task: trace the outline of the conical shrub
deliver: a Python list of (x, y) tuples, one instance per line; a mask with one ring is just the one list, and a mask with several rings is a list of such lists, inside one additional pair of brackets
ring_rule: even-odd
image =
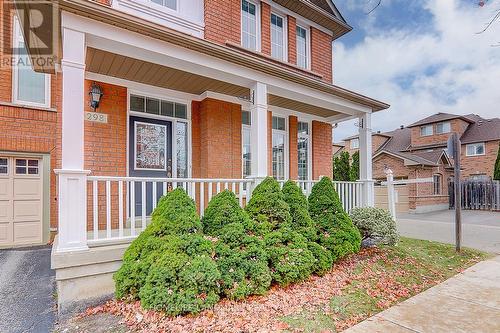
[(284, 185), (282, 190), (284, 201), (290, 206), (291, 224), (292, 229), (298, 232), (311, 241), (315, 241), (317, 237), (317, 232), (316, 227), (308, 211), (308, 203), (307, 198), (297, 184), (289, 179)]

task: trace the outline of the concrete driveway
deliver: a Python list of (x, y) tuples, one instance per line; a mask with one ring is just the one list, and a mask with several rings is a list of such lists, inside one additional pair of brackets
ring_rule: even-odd
[(50, 247), (39, 247), (35, 248), (0, 250), (0, 332), (5, 333), (30, 332), (43, 333), (52, 331), (56, 315), (56, 308), (54, 295), (55, 289), (55, 280), (54, 273), (50, 268)]
[[(455, 229), (454, 210), (445, 210), (436, 212), (421, 214), (398, 214), (397, 221), (399, 231), (403, 236), (421, 239), (430, 240), (453, 244), (455, 243)], [(462, 241), (463, 246), (474, 248), (488, 252), (500, 254), (500, 212), (478, 211), (468, 211), (462, 211), (462, 230), (463, 234)]]

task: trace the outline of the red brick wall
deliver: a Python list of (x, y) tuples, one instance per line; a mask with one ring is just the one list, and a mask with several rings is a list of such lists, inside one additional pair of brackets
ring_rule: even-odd
[(500, 141), (499, 140), (495, 141), (490, 141), (485, 143), (485, 155), (477, 156), (466, 156), (466, 145), (462, 145), (461, 154), (462, 178), (467, 178), (474, 175), (485, 175), (491, 177), (493, 177), (494, 168), (499, 146)]
[(205, 30), (205, 39), (218, 43), (223, 44), (228, 41), (239, 44), (241, 43), (241, 2), (237, 0), (204, 0)]
[[(100, 176), (126, 176), (127, 164), (126, 152), (127, 148), (127, 88), (99, 82), (97, 82), (101, 87), (103, 91), (103, 95), (99, 107), (96, 112), (103, 113), (108, 115), (108, 123), (105, 124), (101, 123), (85, 121), (84, 126), (84, 168), (92, 171), (91, 175)], [(100, 182), (98, 189), (99, 229), (105, 229), (106, 223), (106, 191), (104, 182)], [(115, 229), (118, 225), (118, 184), (115, 182), (111, 182), (111, 222)], [(92, 191), (93, 191), (91, 184), (88, 189), (87, 214), (87, 223), (90, 229), (92, 229), (93, 214)], [(90, 89), (93, 81), (85, 80), (85, 97)], [(85, 112), (92, 110), (89, 103), (85, 103)], [(124, 188), (124, 198), (126, 198), (126, 188)]]
[(271, 15), (271, 8), (269, 4), (261, 2), (261, 52), (267, 55), (271, 56), (271, 33), (270, 29)]
[(419, 146), (440, 143), (446, 142), (451, 134), (455, 132), (462, 135), (470, 124), (460, 119), (455, 119), (450, 121), (451, 133), (436, 134), (436, 124), (438, 123), (431, 124), (433, 127), (433, 131), (434, 135), (426, 136), (420, 136), (420, 130), (421, 126), (411, 127), (411, 146)]
[(297, 129), (298, 125), (298, 118), (295, 116), (289, 116), (289, 178), (293, 180), (298, 179), (298, 151), (297, 147), (298, 135)]
[(296, 18), (292, 16), (287, 16), (288, 28), (288, 62), (295, 65), (297, 64), (296, 45)]
[(329, 83), (332, 83), (332, 37), (325, 33), (313, 27), (311, 29), (311, 70), (320, 74), (323, 76), (323, 80)]
[(332, 177), (332, 128), (330, 124), (317, 121), (312, 121), (312, 171), (313, 179), (317, 179), (321, 176), (325, 176)]

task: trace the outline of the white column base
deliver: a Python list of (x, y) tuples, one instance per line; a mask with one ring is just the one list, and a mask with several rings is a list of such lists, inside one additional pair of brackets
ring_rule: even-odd
[(58, 205), (59, 209), (58, 224), (58, 242), (56, 252), (81, 251), (88, 250), (87, 241), (87, 175), (91, 172), (87, 170), (78, 170), (58, 169), (53, 171), (58, 175)]
[(374, 199), (375, 195), (374, 186), (375, 181), (371, 179), (370, 180), (362, 179), (358, 181), (363, 183), (363, 192), (362, 196), (363, 200), (363, 207), (374, 207), (375, 205)]

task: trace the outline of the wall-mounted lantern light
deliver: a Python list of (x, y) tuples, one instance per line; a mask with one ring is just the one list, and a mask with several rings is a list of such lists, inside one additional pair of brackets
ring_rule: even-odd
[(90, 103), (91, 107), (95, 110), (99, 106), (100, 100), (103, 95), (102, 88), (98, 85), (95, 83), (93, 83), (89, 93), (90, 97)]

